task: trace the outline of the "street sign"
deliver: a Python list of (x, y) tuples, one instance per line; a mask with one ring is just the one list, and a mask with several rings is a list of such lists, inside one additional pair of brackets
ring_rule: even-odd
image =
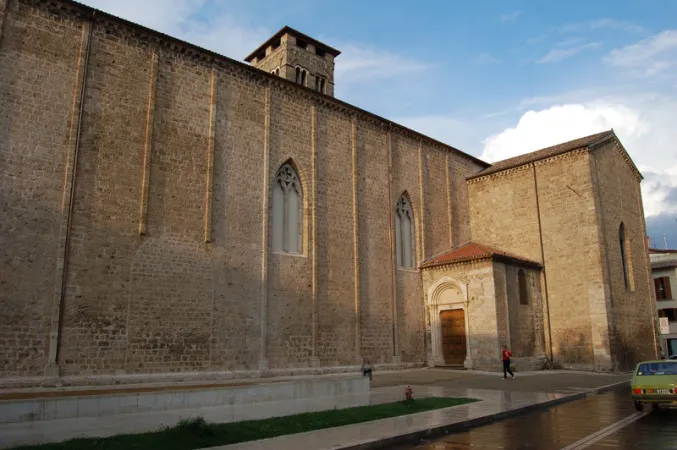
[(669, 321), (667, 317), (660, 317), (659, 320), (660, 334), (665, 335), (670, 333)]

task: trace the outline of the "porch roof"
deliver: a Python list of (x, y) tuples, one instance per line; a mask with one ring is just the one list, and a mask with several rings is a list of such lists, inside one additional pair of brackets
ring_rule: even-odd
[(485, 245), (474, 242), (470, 242), (459, 247), (434, 256), (428, 259), (421, 264), (420, 268), (424, 269), (444, 265), (454, 264), (478, 260), (489, 259), (508, 263), (542, 269), (542, 264), (510, 253), (495, 249)]

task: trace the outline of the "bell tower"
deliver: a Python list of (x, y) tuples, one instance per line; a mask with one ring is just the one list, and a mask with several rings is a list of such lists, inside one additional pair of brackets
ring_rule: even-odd
[(257, 68), (279, 76), (296, 83), (330, 96), (334, 97), (334, 60), (341, 52), (287, 26), (285, 26), (253, 52), (245, 58), (246, 62)]

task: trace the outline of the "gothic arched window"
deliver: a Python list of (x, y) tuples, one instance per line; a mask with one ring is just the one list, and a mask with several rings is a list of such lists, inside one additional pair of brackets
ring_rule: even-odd
[(288, 162), (281, 166), (276, 175), (273, 189), (272, 204), (273, 227), (272, 240), (272, 251), (298, 254), (302, 253), (302, 245), (303, 227), (302, 212), (303, 208), (301, 183), (295, 170)]
[(406, 196), (402, 195), (397, 203), (395, 219), (395, 242), (397, 257), (397, 266), (401, 268), (414, 268), (414, 236), (413, 215), (411, 206)]
[(518, 272), (518, 281), (519, 299), (521, 305), (528, 305), (528, 299), (527, 282), (525, 270), (521, 269)]

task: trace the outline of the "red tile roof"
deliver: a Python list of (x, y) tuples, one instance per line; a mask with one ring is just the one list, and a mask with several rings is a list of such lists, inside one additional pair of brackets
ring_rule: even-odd
[(428, 268), (443, 265), (486, 259), (491, 259), (506, 262), (520, 264), (540, 268), (543, 266), (539, 263), (477, 243), (471, 242), (464, 245), (433, 257), (423, 262), (420, 268)]
[(604, 132), (599, 133), (573, 140), (532, 152), (504, 160), (496, 162), (486, 169), (467, 177), (468, 180), (499, 172), (563, 154), (579, 149), (587, 147), (594, 143), (606, 140), (615, 136), (614, 130), (609, 130)]

